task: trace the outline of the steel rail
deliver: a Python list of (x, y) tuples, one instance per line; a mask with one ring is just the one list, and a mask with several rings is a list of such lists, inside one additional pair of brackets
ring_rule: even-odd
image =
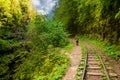
[(105, 66), (101, 57), (99, 54), (97, 54), (101, 62), (104, 69), (105, 74), (107, 78), (107, 80), (110, 80), (110, 77), (108, 72), (107, 71), (106, 66)]
[[(82, 73), (82, 79), (80, 80), (86, 80), (87, 67), (88, 61), (88, 55), (89, 51), (88, 53), (89, 50), (87, 46), (86, 47), (86, 51), (87, 49), (86, 54), (85, 60), (84, 69)], [(105, 65), (99, 53), (96, 53), (96, 49), (94, 47), (95, 51), (94, 49), (95, 52), (94, 52), (97, 56), (98, 54), (98, 57), (101, 63), (104, 70), (105, 75), (107, 79), (107, 80), (111, 80), (110, 77), (109, 73), (108, 73)]]
[(85, 63), (83, 72), (82, 76), (82, 80), (86, 80), (86, 73), (87, 69), (88, 57), (88, 50), (86, 53)]
[[(88, 63), (88, 51), (86, 52), (86, 58), (85, 59), (84, 69), (82, 74), (82, 80), (86, 80), (86, 73), (87, 73), (87, 63)], [(107, 80), (110, 80), (110, 77), (107, 71), (106, 66), (104, 65), (103, 61), (100, 55), (97, 53), (98, 56), (101, 63), (102, 64), (105, 74), (107, 78)], [(88, 49), (87, 49), (88, 50)]]

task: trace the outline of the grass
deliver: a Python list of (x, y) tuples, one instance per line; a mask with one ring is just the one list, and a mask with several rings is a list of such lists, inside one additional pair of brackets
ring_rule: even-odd
[(70, 53), (71, 52), (73, 47), (74, 47), (74, 42), (73, 44), (72, 40), (69, 40), (68, 45), (63, 48), (64, 52), (66, 52)]
[(89, 38), (85, 36), (80, 37), (81, 40), (84, 40), (92, 43), (96, 45), (108, 54), (110, 57), (120, 61), (120, 46), (119, 45), (111, 44), (111, 43), (107, 41), (95, 40)]

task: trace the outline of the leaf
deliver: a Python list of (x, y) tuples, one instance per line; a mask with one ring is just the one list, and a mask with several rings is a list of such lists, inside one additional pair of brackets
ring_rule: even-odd
[(115, 17), (115, 19), (119, 19), (120, 17), (120, 7), (119, 10), (116, 14)]

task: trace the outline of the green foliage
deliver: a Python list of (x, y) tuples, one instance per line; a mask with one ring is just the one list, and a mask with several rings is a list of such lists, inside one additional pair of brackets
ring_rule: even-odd
[(32, 24), (31, 22), (31, 26), (28, 31), (27, 36), (29, 36), (32, 47), (31, 51), (25, 60), (23, 64), (21, 64), (19, 69), (18, 72), (15, 73), (14, 78), (15, 79), (30, 79), (41, 80), (45, 79), (50, 80), (57, 80), (61, 79), (64, 74), (66, 69), (68, 66), (69, 62), (68, 57), (62, 54), (60, 54), (60, 50), (62, 50), (54, 47), (61, 47), (65, 46), (67, 41), (66, 36), (67, 38), (67, 33), (65, 31), (61, 22), (55, 21), (45, 21), (43, 16), (41, 16), (37, 15), (35, 20)]
[(119, 7), (119, 11), (116, 13), (115, 18), (115, 19), (120, 18), (120, 9)]
[(37, 21), (40, 20), (36, 18), (35, 25), (36, 27), (33, 29), (37, 32), (35, 33), (31, 33), (35, 35), (37, 35), (35, 37), (37, 36), (38, 39), (37, 39), (35, 38), (36, 39), (33, 38), (32, 37), (33, 41), (35, 41), (36, 46), (38, 43), (36, 45), (36, 43), (35, 39), (38, 40), (39, 39), (39, 41), (43, 43), (41, 43), (40, 44), (44, 45), (43, 46), (43, 47), (47, 47), (48, 45), (52, 45), (56, 47), (60, 47), (61, 45), (61, 47), (65, 45), (66, 45), (67, 40), (66, 37), (67, 39), (67, 34), (64, 29), (63, 26), (64, 26), (63, 23), (56, 21), (53, 20), (40, 23)]
[(68, 32), (69, 32), (74, 35), (78, 34), (90, 36), (92, 38), (96, 39), (101, 38), (102, 40), (106, 40), (106, 39), (110, 41), (111, 43), (118, 44), (120, 43), (119, 38), (120, 40), (119, 30), (120, 32), (119, 24), (120, 26), (119, 12), (120, 4), (119, 6), (120, 1), (118, 0), (114, 1), (110, 0), (91, 0), (74, 0), (68, 1), (70, 0), (61, 0), (59, 4), (55, 13), (55, 19), (62, 21), (64, 24), (65, 22), (65, 27), (67, 28)]
[[(25, 41), (26, 38), (27, 40), (27, 37), (26, 37), (28, 17), (30, 17), (32, 20), (34, 16), (33, 17), (34, 12), (33, 9), (34, 8), (30, 7), (31, 3), (31, 0), (0, 0), (0, 64), (0, 79), (4, 80), (13, 79), (14, 79), (13, 75), (20, 69), (20, 66), (24, 61), (26, 57), (30, 51), (31, 47), (32, 47), (30, 42), (29, 44), (29, 41)], [(29, 12), (33, 11), (32, 13)], [(30, 19), (29, 20), (30, 22)]]
[(70, 53), (71, 52), (74, 45), (75, 44), (71, 41), (73, 40), (69, 40), (67, 46), (64, 47), (64, 52), (66, 52)]
[[(73, 45), (72, 42), (68, 43), (67, 38), (68, 37), (67, 33), (65, 29), (67, 29), (70, 33), (74, 35), (77, 34), (83, 34), (96, 39), (101, 38), (105, 41), (109, 41), (110, 43), (106, 43), (100, 48), (104, 48), (105, 52), (106, 50), (110, 56), (116, 59), (119, 59), (120, 54), (119, 53), (119, 46), (118, 46), (111, 44), (111, 43), (115, 43), (119, 44), (120, 36), (120, 32), (119, 24), (120, 26), (119, 15), (120, 1), (118, 0), (113, 1), (111, 0), (86, 0), (70, 0), (72, 1), (66, 0), (62, 0), (59, 2), (59, 6), (56, 6), (56, 10), (55, 12), (54, 19), (52, 20), (48, 20), (46, 21), (44, 16), (38, 15), (36, 16), (34, 9), (30, 7), (31, 5), (31, 0), (0, 0), (0, 54), (0, 79), (13, 79), (29, 80), (33, 79), (38, 80), (60, 80), (64, 74), (69, 63), (69, 58), (64, 55), (60, 54), (60, 49), (57, 47), (63, 47), (68, 52), (72, 49)], [(93, 41), (97, 44), (99, 42)], [(83, 52), (85, 52), (85, 49), (83, 49)], [(69, 44), (66, 46), (64, 45)]]
[[(30, 8), (31, 2), (31, 0), (19, 0), (21, 1), (17, 0), (1, 0), (0, 3), (1, 7), (0, 5), (0, 13), (1, 11), (0, 16), (0, 33), (4, 34), (2, 35), (6, 34), (7, 39), (14, 38), (16, 38), (21, 39), (18, 37), (23, 36), (21, 37), (25, 36), (25, 33), (27, 29), (28, 22), (28, 18), (32, 18), (31, 19), (34, 17), (31, 15), (35, 13), (31, 12), (33, 13), (29, 13), (33, 10), (31, 6)], [(4, 30), (4, 32), (2, 28), (6, 29)], [(7, 33), (9, 32), (12, 34)], [(30, 19), (29, 20), (30, 23)]]
[[(18, 67), (12, 70), (15, 72), (14, 74), (10, 74), (10, 75), (12, 79), (23, 79), (21, 80), (25, 79), (25, 80), (27, 79), (32, 80), (30, 79), (41, 80), (45, 79), (50, 80), (57, 80), (61, 79), (65, 72), (67, 67), (68, 67), (69, 62), (68, 57), (64, 56), (66, 55), (60, 54), (60, 50), (59, 48), (55, 48), (51, 47), (50, 49), (49, 47), (49, 52), (46, 52), (42, 53), (36, 50), (32, 49), (32, 50), (28, 55), (28, 52), (24, 52), (26, 51), (20, 53), (21, 55), (26, 54), (27, 54), (27, 57), (26, 58), (24, 57), (20, 59), (15, 61), (15, 63), (19, 63), (19, 60), (22, 61), (22, 64), (18, 65), (15, 66)], [(3, 58), (4, 60), (5, 58), (6, 57), (6, 58), (9, 62), (10, 58), (8, 58), (6, 56)], [(14, 57), (11, 57), (11, 60), (13, 58), (16, 56), (12, 56)], [(4, 71), (7, 69), (9, 69), (9, 67), (7, 67)], [(5, 77), (2, 79), (8, 79), (10, 78), (5, 78)], [(2, 66), (2, 67), (6, 67), (4, 66)], [(0, 66), (0, 71), (1, 69), (1, 68)], [(10, 57), (10, 55), (8, 56)]]
[(111, 57), (117, 60), (120, 60), (120, 55), (119, 57), (120, 53), (120, 46), (118, 45), (114, 45), (112, 44), (108, 41), (103, 41), (105, 42), (98, 40), (94, 40), (84, 36), (85, 37), (81, 37), (82, 40), (88, 40), (86, 41), (91, 42), (95, 44), (101, 48), (103, 50)]
[(76, 32), (76, 28), (73, 28), (77, 26), (76, 22), (77, 12), (77, 5), (76, 1), (72, 0), (71, 1), (67, 0), (60, 0), (59, 3), (58, 7), (57, 5), (56, 8), (56, 9), (54, 17), (55, 20), (58, 20), (64, 23), (65, 28), (68, 30), (68, 33), (69, 31), (71, 35), (72, 33), (75, 34)]
[(45, 65), (44, 63), (42, 67), (41, 67), (39, 72), (34, 75), (34, 79), (39, 80), (47, 79), (48, 80), (60, 80), (65, 72), (65, 71), (68, 66), (68, 64), (69, 62), (67, 57), (59, 53), (59, 49), (56, 49), (53, 51), (52, 52), (50, 55), (46, 56), (45, 63), (44, 61)]
[[(26, 35), (27, 36), (27, 40), (24, 40), (19, 42), (15, 39), (11, 39), (13, 40), (11, 42), (5, 38), (6, 40), (1, 39), (0, 42), (1, 42), (0, 46), (6, 51), (10, 48), (10, 52), (7, 52), (10, 54), (5, 53), (5, 54), (0, 56), (0, 62), (2, 63), (0, 66), (1, 75), (3, 75), (0, 79), (14, 79), (29, 80), (33, 79), (37, 80), (42, 79), (54, 80), (58, 80), (61, 79), (65, 72), (67, 67), (68, 67), (69, 61), (68, 57), (60, 53), (61, 49), (55, 47), (64, 47), (67, 43), (67, 34), (64, 29), (63, 26), (64, 26), (61, 22), (55, 21), (45, 21), (45, 19), (43, 16), (39, 15), (37, 15), (35, 19), (35, 21), (31, 22), (29, 29)], [(3, 67), (6, 68), (4, 71)], [(6, 36), (1, 35), (4, 37)], [(10, 46), (10, 47), (7, 46), (11, 45)]]
[(0, 51), (4, 51), (8, 49), (10, 47), (10, 43), (8, 41), (0, 39)]

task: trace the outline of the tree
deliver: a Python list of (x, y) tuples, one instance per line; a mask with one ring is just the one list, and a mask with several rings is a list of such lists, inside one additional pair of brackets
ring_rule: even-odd
[(62, 0), (60, 1), (58, 6), (56, 6), (55, 17), (54, 15), (55, 20), (58, 20), (64, 23), (65, 24), (65, 28), (72, 34), (72, 33), (75, 34), (77, 29), (77, 25), (76, 21), (78, 13), (77, 15), (77, 2), (73, 0), (69, 1), (70, 0)]

